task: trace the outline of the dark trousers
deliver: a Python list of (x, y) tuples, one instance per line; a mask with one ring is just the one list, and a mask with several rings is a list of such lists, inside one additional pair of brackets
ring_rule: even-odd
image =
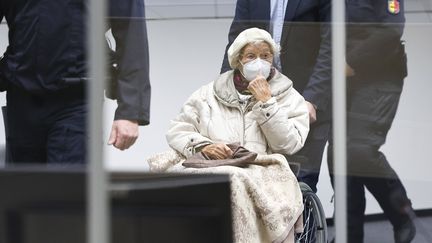
[[(373, 82), (373, 81), (360, 83), (360, 80), (352, 80), (357, 85), (352, 85), (348, 91), (347, 108), (347, 210), (348, 243), (362, 243), (364, 234), (363, 230), (364, 220), (364, 213), (366, 205), (365, 194), (366, 187), (376, 199), (395, 229), (401, 226), (409, 220), (408, 210), (412, 210), (410, 201), (407, 196), (405, 189), (396, 173), (392, 168), (380, 148), (385, 142), (387, 134), (390, 128), (396, 113), (402, 89), (402, 80), (397, 80)], [(332, 182), (334, 178), (332, 174), (333, 168), (332, 140), (330, 138), (328, 152), (329, 166)]]
[(317, 116), (317, 122), (311, 124), (309, 133), (304, 146), (296, 155), (303, 156), (308, 159), (301, 163), (299, 172), (298, 176), (298, 180), (303, 182), (307, 184), (315, 192), (317, 192), (317, 187), (321, 165), (323, 153), (327, 142), (329, 137), (329, 133), (331, 124), (328, 114), (324, 114), (318, 111)]
[(9, 148), (9, 160), (7, 163), (57, 163), (80, 164), (85, 163), (86, 153), (86, 111), (87, 109), (84, 94), (84, 90), (82, 86), (78, 86), (53, 93), (40, 95), (31, 94), (17, 88), (9, 88), (7, 92), (7, 129), (6, 133), (7, 144)]

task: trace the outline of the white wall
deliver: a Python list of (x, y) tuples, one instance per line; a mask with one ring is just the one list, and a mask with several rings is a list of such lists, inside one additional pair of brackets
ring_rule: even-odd
[(229, 16), (233, 16), (233, 11), (235, 7), (236, 0), (145, 0), (146, 5), (147, 13), (146, 17), (152, 19), (179, 18), (203, 18), (216, 18)]

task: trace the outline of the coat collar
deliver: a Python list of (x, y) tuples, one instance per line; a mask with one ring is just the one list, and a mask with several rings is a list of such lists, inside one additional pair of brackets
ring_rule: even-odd
[(292, 22), (295, 16), (295, 14), (301, 0), (289, 0), (288, 3), (285, 15), (285, 23), (283, 27), (282, 35), (281, 40), (281, 45), (283, 45), (288, 37), (291, 26), (291, 24), (287, 24), (287, 23)]
[[(269, 28), (269, 21), (267, 21), (271, 19), (270, 11), (271, 13), (271, 0), (255, 0), (253, 4), (250, 5), (254, 6), (252, 10), (251, 16), (253, 16), (254, 20), (261, 20), (263, 24), (263, 26), (266, 30), (271, 31)], [(289, 22), (293, 20), (298, 7), (301, 0), (288, 0), (288, 2), (284, 20), (285, 22)], [(285, 25), (283, 33), (288, 33), (290, 27), (289, 25)], [(284, 36), (281, 39), (284, 40)], [(280, 42), (283, 43), (282, 41)]]
[(285, 18), (285, 22), (287, 22), (292, 21), (295, 15), (297, 9), (301, 0), (288, 0), (287, 9), (286, 8)]
[[(239, 106), (239, 99), (238, 94), (235, 88), (233, 80), (234, 74), (234, 70), (230, 70), (220, 75), (218, 79), (214, 82), (213, 87), (214, 95), (223, 103), (228, 106)], [(269, 82), (270, 87), (272, 95), (272, 97), (277, 97), (289, 91), (292, 87), (292, 81), (278, 71), (276, 70), (273, 78)]]

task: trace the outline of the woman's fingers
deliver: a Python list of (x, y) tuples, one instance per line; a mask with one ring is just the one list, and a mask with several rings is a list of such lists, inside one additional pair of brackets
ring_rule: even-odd
[(262, 76), (258, 76), (258, 77), (249, 83), (248, 89), (257, 100), (264, 102), (271, 98), (271, 92), (270, 87), (266, 79)]
[(232, 156), (232, 152), (230, 148), (225, 144), (212, 144), (207, 146), (201, 151), (204, 153), (211, 159), (226, 159)]
[(231, 158), (233, 154), (233, 152), (225, 143), (223, 148), (226, 156), (226, 158)]

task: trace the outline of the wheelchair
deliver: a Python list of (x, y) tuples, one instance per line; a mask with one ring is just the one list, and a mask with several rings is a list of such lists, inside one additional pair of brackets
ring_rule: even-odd
[[(321, 203), (318, 197), (306, 183), (300, 182), (299, 183), (302, 194), (304, 206), (303, 217), (303, 232), (295, 235), (295, 243), (327, 243), (328, 236), (327, 233), (327, 226), (325, 214)], [(301, 163), (307, 161), (307, 157), (296, 155), (285, 156), (289, 162), (289, 165), (294, 174), (297, 176), (300, 170)]]

